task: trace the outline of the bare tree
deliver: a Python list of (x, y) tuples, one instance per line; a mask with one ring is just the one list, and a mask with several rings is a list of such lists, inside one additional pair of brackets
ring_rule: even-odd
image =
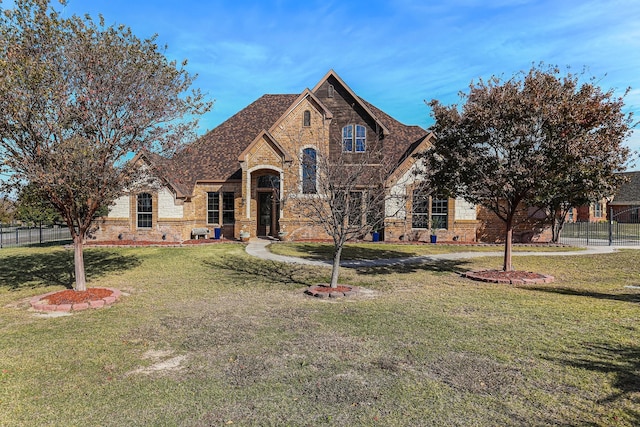
[(621, 144), (630, 133), (631, 115), (622, 114), (623, 100), (613, 96), (613, 91), (603, 92), (593, 81), (580, 85), (577, 76), (570, 74), (561, 77), (558, 67), (534, 67), (529, 72), (518, 74), (506, 81), (494, 76), (488, 80), (470, 84), (470, 93), (462, 96), (466, 101), (460, 111), (456, 105), (444, 106), (434, 99), (430, 103), (436, 123), (433, 128), (436, 138), (433, 151), (428, 158), (433, 172), (432, 178), (437, 187), (447, 189), (449, 194), (459, 194), (470, 202), (486, 206), (505, 223), (505, 251), (503, 267), (505, 271), (512, 270), (511, 255), (513, 228), (518, 210), (525, 204), (553, 206), (557, 215), (557, 208), (569, 205), (583, 197), (589, 198), (606, 191), (616, 172), (621, 171), (630, 152)]
[(373, 150), (355, 154), (342, 152), (332, 154), (315, 150), (304, 154), (301, 160), (303, 171), (302, 193), (290, 196), (295, 212), (314, 226), (321, 228), (333, 241), (333, 260), (330, 286), (336, 288), (338, 283), (341, 255), (346, 242), (353, 239), (359, 239), (383, 227), (385, 202), (390, 196), (387, 184), (391, 166), (381, 153)]
[(51, 6), (49, 0), (16, 0), (12, 9), (5, 10), (0, 19), (0, 150), (15, 182), (36, 185), (67, 223), (74, 242), (75, 290), (86, 290), (83, 254), (83, 241), (92, 232), (92, 223), (98, 209), (107, 206), (126, 189), (140, 181), (139, 170), (125, 160), (132, 154), (144, 150), (170, 154), (192, 137), (197, 122), (196, 117), (212, 107), (198, 90), (189, 90), (195, 77), (174, 61), (169, 62), (153, 37), (142, 41), (123, 25), (106, 27), (101, 16), (97, 24), (89, 16), (64, 18)]

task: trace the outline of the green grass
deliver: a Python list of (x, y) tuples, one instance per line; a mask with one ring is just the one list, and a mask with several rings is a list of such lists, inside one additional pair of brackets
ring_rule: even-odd
[[(504, 245), (489, 245), (413, 244), (363, 243), (348, 243), (343, 247), (342, 260), (367, 260), (400, 258), (412, 256), (430, 255), (460, 252), (504, 252)], [(269, 246), (269, 250), (276, 254), (310, 259), (325, 260), (332, 260), (333, 244), (327, 243), (276, 243)], [(513, 245), (513, 252), (555, 252), (578, 251), (585, 248), (566, 246), (544, 245)]]
[[(516, 268), (551, 274), (557, 278), (555, 284), (517, 287), (473, 282), (460, 278), (455, 272), (473, 268), (498, 268), (500, 257), (343, 271), (341, 282), (362, 286), (374, 293), (332, 302), (303, 296), (304, 285), (328, 280), (329, 270), (264, 262), (247, 257), (241, 245), (223, 244), (184, 248), (129, 248), (85, 250), (90, 286), (116, 287), (129, 294), (111, 308), (86, 311), (65, 317), (42, 318), (27, 309), (28, 297), (70, 285), (71, 254), (60, 248), (2, 249), (0, 255), (0, 426), (47, 425), (129, 426), (290, 425), (381, 425), (388, 426), (451, 425), (503, 425), (630, 426), (640, 424), (640, 290), (626, 287), (640, 285), (640, 250), (596, 256), (555, 257), (517, 257)], [(180, 370), (150, 370), (162, 361), (180, 361)]]

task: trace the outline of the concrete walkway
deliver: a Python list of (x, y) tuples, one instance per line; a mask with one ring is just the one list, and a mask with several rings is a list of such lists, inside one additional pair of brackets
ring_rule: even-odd
[[(413, 264), (443, 260), (454, 260), (481, 257), (496, 256), (500, 257), (505, 254), (501, 251), (493, 252), (463, 252), (417, 256), (410, 256), (402, 258), (381, 259), (373, 260), (346, 260), (341, 262), (341, 266), (349, 268), (353, 268)], [(252, 238), (246, 248), (246, 252), (250, 255), (266, 260), (288, 263), (292, 263), (312, 266), (331, 267), (331, 261), (322, 261), (305, 259), (296, 257), (277, 255), (269, 251), (267, 247), (273, 241), (265, 239)], [(545, 252), (513, 252), (513, 257), (522, 256), (568, 256), (602, 254), (613, 253), (621, 247), (603, 246), (591, 246), (579, 251)], [(632, 247), (636, 249), (640, 249), (640, 247)]]

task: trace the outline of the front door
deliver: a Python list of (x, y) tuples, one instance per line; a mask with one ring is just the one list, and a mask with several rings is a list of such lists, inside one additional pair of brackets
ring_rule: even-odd
[(277, 202), (273, 191), (258, 191), (258, 213), (257, 236), (277, 236), (277, 221), (278, 213)]

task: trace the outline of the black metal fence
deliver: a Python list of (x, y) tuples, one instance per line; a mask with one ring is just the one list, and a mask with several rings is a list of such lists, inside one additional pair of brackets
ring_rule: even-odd
[(640, 245), (640, 222), (637, 215), (632, 213), (637, 207), (614, 214), (611, 210), (609, 221), (592, 223), (586, 222), (566, 223), (564, 226), (560, 236), (560, 243), (574, 245), (584, 245), (593, 246), (600, 245), (631, 246)]
[(66, 226), (52, 225), (42, 225), (35, 227), (21, 227), (4, 225), (0, 223), (0, 248), (4, 248), (33, 245), (42, 245), (53, 242), (60, 242), (70, 240), (71, 238), (69, 230)]

